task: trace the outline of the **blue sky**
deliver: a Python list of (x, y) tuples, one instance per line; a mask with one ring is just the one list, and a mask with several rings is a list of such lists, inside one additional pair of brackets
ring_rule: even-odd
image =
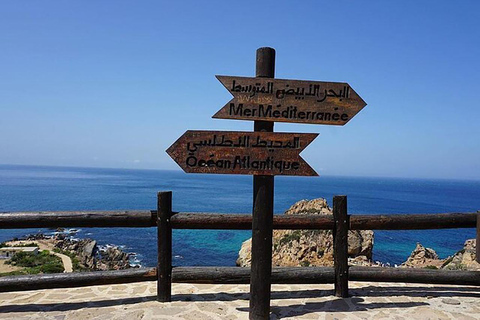
[(276, 78), (348, 82), (369, 105), (343, 127), (319, 125), (275, 124), (275, 132), (317, 132), (321, 135), (301, 155), (322, 175), (344, 175), (480, 179), (480, 110), (479, 106), (480, 62), (480, 5), (478, 1), (237, 1), (92, 1), (77, 2), (55, 1), (3, 1), (0, 6), (0, 164), (28, 164), (128, 168), (179, 169), (164, 151), (187, 129), (230, 130), (253, 130), (253, 122), (211, 118), (231, 97), (214, 75), (254, 76), (256, 48), (269, 45), (277, 50)]

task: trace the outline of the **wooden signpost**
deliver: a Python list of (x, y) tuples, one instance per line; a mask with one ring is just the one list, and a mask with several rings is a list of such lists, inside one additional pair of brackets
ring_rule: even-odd
[[(274, 79), (275, 61), (275, 50), (267, 47), (256, 50), (256, 78), (221, 76), (216, 76), (234, 98), (215, 114), (213, 118), (250, 120), (254, 120), (254, 132), (214, 131), (187, 131), (166, 151), (186, 173), (245, 174), (253, 175), (252, 248), (252, 258), (250, 284), (250, 319), (268, 319), (270, 312), (274, 190), (274, 175), (314, 176), (318, 174), (298, 155), (319, 135), (311, 133), (273, 133), (274, 121), (334, 125), (344, 125), (362, 109), (366, 104), (354, 90), (346, 83), (288, 80)], [(348, 278), (347, 270), (342, 270), (342, 276)], [(164, 297), (162, 301), (169, 301), (170, 297)], [(164, 282), (169, 279), (158, 278)]]
[(343, 125), (356, 115), (366, 104), (354, 90), (346, 83), (289, 80), (266, 78), (257, 78), (222, 76), (216, 77), (234, 97), (221, 109), (213, 117), (213, 118), (269, 121), (337, 125)]
[(298, 154), (319, 134), (305, 133), (277, 133), (255, 132), (201, 131), (187, 131), (166, 151), (186, 173), (246, 174), (251, 175), (291, 175), (314, 176), (318, 175)]

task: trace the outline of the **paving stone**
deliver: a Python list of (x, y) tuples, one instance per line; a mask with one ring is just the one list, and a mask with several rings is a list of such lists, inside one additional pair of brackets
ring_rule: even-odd
[(447, 298), (443, 299), (442, 298), (442, 302), (446, 304), (453, 305), (459, 305), (461, 304), (459, 300), (455, 299)]
[[(0, 319), (95, 320), (122, 319), (190, 319), (194, 320), (211, 319), (248, 319), (248, 299), (249, 285), (174, 284), (172, 288), (173, 302), (169, 303), (156, 302), (156, 282), (144, 282), (118, 285), (31, 291), (7, 293), (0, 293)], [(332, 285), (325, 284), (311, 285), (272, 285), (272, 310), (271, 319), (408, 319), (480, 319), (480, 288), (476, 287), (447, 286), (441, 286), (436, 293), (434, 285), (426, 285), (350, 282), (355, 289), (355, 297), (341, 299), (333, 296)]]

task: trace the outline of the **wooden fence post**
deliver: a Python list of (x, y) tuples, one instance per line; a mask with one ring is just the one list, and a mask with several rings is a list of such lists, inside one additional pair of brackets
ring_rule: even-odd
[(333, 232), (334, 244), (334, 258), (335, 280), (335, 296), (344, 298), (348, 297), (348, 234), (349, 224), (347, 212), (347, 196), (334, 196), (333, 201), (333, 208), (334, 222), (335, 224)]
[(476, 260), (479, 264), (480, 262), (480, 210), (477, 211), (476, 231)]
[(171, 302), (172, 268), (172, 231), (170, 219), (172, 215), (172, 191), (167, 192), (158, 192), (157, 199), (157, 231), (158, 247), (157, 280), (157, 300), (161, 302)]
[[(251, 270), (250, 286), (249, 319), (259, 320), (260, 319), (269, 319), (270, 315), (272, 256), (273, 218), (274, 194), (274, 176), (264, 176), (254, 175), (253, 180), (253, 194), (252, 231)], [(275, 52), (274, 48), (264, 47), (258, 49), (256, 53), (256, 77), (274, 78), (275, 62)], [(273, 132), (274, 122), (262, 121), (254, 121), (254, 132)]]

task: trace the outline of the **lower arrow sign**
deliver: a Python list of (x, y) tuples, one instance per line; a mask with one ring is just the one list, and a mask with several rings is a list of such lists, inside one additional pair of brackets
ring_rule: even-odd
[(302, 150), (316, 138), (319, 134), (307, 133), (241, 132), (229, 131), (192, 131), (187, 131), (171, 146), (166, 151), (185, 172), (192, 173), (231, 174), (316, 176), (318, 175), (299, 155)]

